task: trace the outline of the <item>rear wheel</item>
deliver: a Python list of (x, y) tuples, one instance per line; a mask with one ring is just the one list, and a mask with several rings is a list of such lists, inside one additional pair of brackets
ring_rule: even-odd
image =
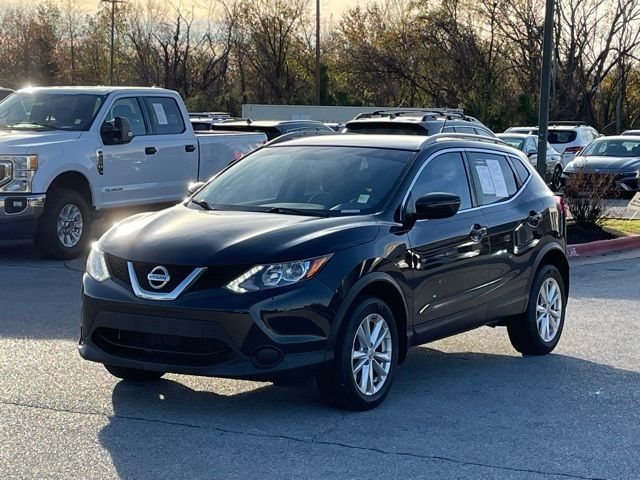
[(320, 391), (330, 403), (338, 407), (353, 410), (367, 410), (375, 407), (384, 401), (390, 389), (397, 368), (398, 346), (396, 322), (390, 309), (380, 298), (366, 297), (357, 306), (347, 320), (346, 328), (339, 339), (336, 346), (335, 361), (331, 367), (317, 375), (316, 382)]
[(105, 364), (104, 366), (109, 373), (116, 377), (124, 380), (143, 381), (150, 381), (160, 379), (166, 372), (160, 372), (143, 370), (109, 365)]
[(36, 245), (47, 258), (66, 260), (74, 258), (80, 255), (85, 247), (89, 233), (91, 222), (91, 214), (89, 204), (83, 195), (75, 190), (65, 189), (58, 189), (47, 195), (44, 211), (40, 220), (36, 240)]
[(556, 192), (557, 191), (561, 188), (561, 183), (562, 169), (558, 164), (554, 170), (549, 185), (552, 191)]
[(507, 326), (510, 340), (514, 348), (521, 353), (527, 355), (544, 355), (550, 353), (555, 348), (559, 341), (563, 330), (565, 316), (566, 296), (566, 291), (561, 274), (554, 265), (545, 265), (537, 272), (533, 282), (527, 310), (524, 314), (510, 322)]

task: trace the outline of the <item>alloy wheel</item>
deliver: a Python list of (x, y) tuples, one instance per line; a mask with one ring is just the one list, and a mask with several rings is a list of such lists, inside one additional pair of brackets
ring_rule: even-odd
[(71, 248), (77, 245), (82, 236), (84, 223), (80, 209), (75, 204), (67, 204), (61, 209), (57, 219), (57, 234), (58, 238), (63, 245), (68, 248)]
[(380, 391), (387, 379), (391, 367), (392, 353), (392, 343), (390, 329), (385, 319), (380, 314), (370, 314), (363, 319), (357, 330), (353, 343), (351, 359), (352, 359), (352, 372), (355, 383), (360, 392), (367, 396), (371, 396)]
[(555, 278), (547, 278), (542, 284), (538, 294), (536, 306), (536, 319), (538, 332), (542, 340), (548, 343), (552, 341), (556, 336), (561, 326), (563, 302), (560, 286)]

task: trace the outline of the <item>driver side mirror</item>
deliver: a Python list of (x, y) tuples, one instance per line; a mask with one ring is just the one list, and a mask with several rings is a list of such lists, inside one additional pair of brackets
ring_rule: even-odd
[(191, 196), (199, 190), (204, 186), (206, 182), (198, 181), (200, 182), (190, 182), (187, 187), (187, 193), (190, 197)]
[(115, 117), (112, 124), (107, 122), (102, 125), (100, 133), (104, 144), (109, 145), (125, 144), (130, 142), (132, 140), (133, 136), (130, 123), (125, 117)]
[(461, 198), (453, 194), (441, 192), (433, 192), (425, 195), (417, 199), (415, 203), (415, 212), (413, 216), (416, 220), (429, 219), (441, 219), (453, 217), (459, 210), (461, 203)]

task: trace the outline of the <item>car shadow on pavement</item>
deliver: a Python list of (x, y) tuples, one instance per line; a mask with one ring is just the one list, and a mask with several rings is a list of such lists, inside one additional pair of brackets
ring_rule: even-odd
[[(325, 447), (340, 448), (330, 455), (348, 455), (355, 462), (374, 438), (383, 439), (376, 448), (392, 454), (405, 453), (391, 462), (382, 462), (373, 478), (396, 478), (397, 468), (412, 456), (435, 459), (450, 458), (461, 462), (492, 463), (511, 468), (611, 478), (640, 471), (640, 458), (630, 455), (623, 461), (612, 457), (612, 452), (636, 452), (640, 450), (639, 426), (640, 374), (567, 356), (526, 357), (466, 352), (451, 353), (423, 347), (411, 350), (384, 405), (372, 411), (359, 413), (338, 411), (325, 405), (309, 380), (288, 388), (242, 382), (223, 382), (223, 392), (205, 391), (200, 381), (196, 389), (174, 380), (161, 380), (147, 384), (119, 382), (112, 391), (113, 415), (100, 433), (100, 443), (108, 451), (120, 478), (229, 478), (244, 470), (243, 478), (256, 478), (261, 465), (266, 461), (274, 478), (293, 478), (296, 470), (288, 459), (288, 451), (304, 468), (297, 478), (317, 478), (327, 471)], [(555, 455), (540, 455), (553, 445)], [(340, 478), (356, 475), (357, 467), (350, 473), (344, 471)], [(174, 377), (188, 384), (192, 379)]]

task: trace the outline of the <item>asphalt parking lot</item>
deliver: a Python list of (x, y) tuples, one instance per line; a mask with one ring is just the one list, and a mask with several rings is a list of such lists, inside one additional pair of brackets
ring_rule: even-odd
[(169, 375), (151, 384), (117, 382), (99, 365), (81, 360), (76, 351), (82, 261), (54, 262), (41, 259), (29, 244), (0, 246), (0, 478), (5, 479), (245, 479), (412, 478), (459, 479), (640, 479), (640, 281), (640, 252), (573, 265), (571, 296), (563, 339), (554, 354), (543, 358), (522, 358), (510, 347), (505, 330), (486, 328), (414, 349), (401, 369), (389, 398), (378, 410), (362, 413), (347, 413), (326, 407), (309, 382), (279, 388), (270, 384)]

